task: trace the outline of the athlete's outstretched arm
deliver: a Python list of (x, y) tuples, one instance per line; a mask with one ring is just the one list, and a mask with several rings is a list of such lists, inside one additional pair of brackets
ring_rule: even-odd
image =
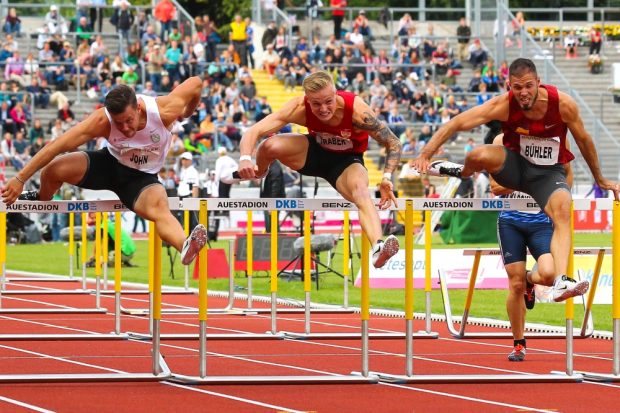
[(427, 144), (425, 145), (420, 154), (414, 162), (414, 168), (421, 173), (426, 173), (431, 158), (444, 143), (452, 136), (458, 132), (470, 130), (493, 120), (507, 120), (509, 112), (508, 95), (504, 94), (495, 97), (481, 105), (472, 108), (456, 116), (437, 130)]
[(609, 190), (613, 191), (615, 199), (619, 200), (618, 192), (619, 188), (618, 184), (610, 180), (603, 177), (600, 167), (597, 152), (590, 134), (586, 131), (579, 113), (579, 109), (575, 101), (569, 96), (560, 91), (560, 112), (562, 119), (567, 125), (573, 136), (581, 153), (586, 161), (597, 184), (603, 189)]
[(17, 175), (8, 181), (6, 185), (2, 190), (2, 198), (4, 203), (8, 205), (12, 204), (22, 192), (24, 183), (33, 175), (52, 161), (57, 155), (74, 150), (81, 145), (95, 138), (102, 136), (108, 136), (110, 131), (110, 124), (104, 112), (103, 107), (92, 113), (90, 116), (70, 129), (55, 140), (50, 142), (41, 149), (23, 168)]
[(389, 128), (385, 122), (378, 120), (368, 105), (360, 98), (356, 97), (354, 102), (353, 121), (353, 125), (355, 128), (367, 131), (369, 135), (379, 143), (386, 148), (386, 164), (384, 170), (385, 173), (392, 173), (399, 167), (402, 148), (401, 143), (399, 139)]
[[(303, 97), (296, 97), (283, 105), (280, 109), (264, 118), (252, 126), (244, 133), (240, 142), (240, 155), (251, 157), (258, 140), (279, 131), (287, 124), (292, 123), (305, 126), (305, 109)], [(240, 159), (238, 172), (241, 177), (245, 179), (251, 179), (255, 177), (254, 165), (252, 161), (246, 158)]]
[(186, 118), (192, 115), (200, 102), (202, 87), (202, 81), (200, 77), (196, 76), (189, 78), (179, 85), (169, 95), (158, 97), (157, 100), (160, 113), (160, 117), (166, 128), (179, 118)]
[[(368, 105), (361, 99), (361, 98), (356, 97), (354, 103), (354, 107), (352, 123), (355, 128), (367, 131), (369, 135), (379, 143), (386, 148), (386, 160), (384, 170), (385, 173), (391, 174), (399, 167), (402, 148), (401, 142), (389, 128), (386, 123), (377, 119)], [(381, 182), (380, 188), (381, 198), (380, 204), (381, 208), (388, 208), (392, 202), (396, 205), (396, 200), (393, 191), (393, 186), (390, 178), (384, 177)]]

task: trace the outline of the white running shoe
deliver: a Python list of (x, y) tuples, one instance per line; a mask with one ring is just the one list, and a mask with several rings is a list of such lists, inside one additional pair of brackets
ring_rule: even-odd
[(379, 241), (373, 248), (372, 263), (375, 268), (380, 268), (393, 256), (399, 251), (399, 241), (394, 235), (390, 235), (383, 241)]
[(448, 176), (452, 177), (461, 178), (461, 173), (464, 165), (446, 161), (435, 161), (430, 163), (427, 171), (428, 175), (435, 176)]
[(188, 238), (185, 241), (181, 253), (181, 263), (184, 265), (189, 265), (196, 257), (200, 251), (205, 245), (207, 241), (207, 231), (203, 224), (198, 224), (192, 231)]
[(578, 282), (571, 278), (565, 275), (556, 277), (552, 288), (553, 298), (555, 302), (560, 302), (572, 297), (584, 295), (588, 291), (589, 287), (589, 281), (585, 280), (579, 281)]

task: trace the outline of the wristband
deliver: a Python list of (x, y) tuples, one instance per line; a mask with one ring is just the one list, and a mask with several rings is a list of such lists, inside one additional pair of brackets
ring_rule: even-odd
[(24, 181), (20, 179), (17, 175), (13, 176), (21, 183), (22, 183), (23, 186), (25, 183)]
[(249, 155), (242, 155), (239, 157), (239, 161), (243, 161), (247, 160), (248, 161), (252, 161), (252, 157)]
[(388, 172), (386, 172), (383, 174), (383, 178), (386, 179), (390, 180), (391, 182), (392, 177), (392, 173)]

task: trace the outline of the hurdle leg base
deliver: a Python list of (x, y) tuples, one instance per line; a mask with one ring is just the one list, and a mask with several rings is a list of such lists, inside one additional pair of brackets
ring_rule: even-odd
[(174, 374), (168, 381), (184, 384), (193, 385), (223, 385), (242, 384), (253, 385), (294, 384), (294, 385), (305, 384), (375, 384), (379, 382), (378, 377), (362, 377), (353, 375), (347, 376), (264, 376), (212, 376), (201, 378), (202, 377), (181, 375)]
[(573, 382), (582, 382), (584, 378), (581, 374), (567, 375), (565, 373), (559, 374), (518, 374), (476, 375), (415, 375), (409, 376), (375, 372), (371, 372), (371, 374), (377, 376), (381, 382), (396, 384), (438, 384), (461, 383), (550, 383)]

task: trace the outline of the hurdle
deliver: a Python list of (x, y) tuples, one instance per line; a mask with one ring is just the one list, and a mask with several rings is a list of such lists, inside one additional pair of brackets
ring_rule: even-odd
[[(583, 375), (574, 373), (572, 366), (572, 322), (573, 302), (570, 298), (566, 303), (566, 338), (567, 342), (566, 365), (566, 372), (552, 372), (548, 374), (491, 374), (469, 375), (460, 374), (450, 375), (416, 375), (413, 371), (413, 354), (409, 352), (412, 347), (410, 335), (410, 330), (406, 330), (408, 334), (406, 346), (405, 375), (382, 372), (371, 371), (370, 374), (377, 376), (381, 382), (404, 384), (436, 384), (459, 383), (546, 383), (573, 382), (583, 382)], [(529, 205), (523, 200), (511, 200), (510, 206), (500, 205), (482, 207), (484, 199), (451, 200), (436, 200), (432, 201), (413, 199), (415, 209), (454, 210), (501, 210), (514, 209), (518, 210), (535, 209), (530, 200)], [(405, 274), (407, 278), (412, 277), (409, 270)], [(412, 289), (413, 281), (405, 284)], [(573, 270), (571, 266), (569, 273)]]
[[(444, 271), (439, 270), (440, 288), (444, 308), (446, 325), (451, 335), (456, 338), (511, 338), (512, 334), (508, 332), (470, 332), (466, 331), (469, 316), (478, 273), (479, 263), (482, 256), (497, 256), (501, 254), (500, 250), (491, 248), (467, 249), (462, 252), (464, 256), (474, 256), (474, 260), (468, 286), (465, 306), (462, 315), (459, 329), (456, 328), (449, 297), (448, 284)], [(597, 257), (592, 283), (587, 300), (583, 300), (584, 315), (577, 339), (589, 338), (594, 332), (591, 310), (602, 265), (604, 255), (611, 252), (611, 248), (574, 248), (574, 253), (578, 255), (596, 255)], [(565, 338), (565, 332), (538, 332), (529, 330), (525, 334), (525, 338), (536, 339)]]
[(613, 356), (611, 373), (605, 373), (584, 371), (580, 372), (586, 381), (607, 382), (620, 382), (620, 202), (607, 199), (596, 199), (597, 208), (603, 210), (612, 210), (612, 311), (613, 341)]
[[(0, 308), (0, 314), (88, 314), (105, 313), (107, 310), (99, 306), (99, 302), (96, 298), (96, 304), (94, 308), (84, 308), (80, 309), (72, 308)], [(68, 202), (60, 203), (61, 202), (43, 203), (36, 201), (19, 201), (7, 207), (4, 203), (0, 206), (2, 214), (0, 217), (0, 227), (6, 228), (6, 213), (12, 211), (25, 211), (38, 212), (37, 205), (44, 204), (48, 207), (51, 207), (54, 212), (68, 212)], [(2, 238), (0, 238), (0, 261), (2, 261), (2, 276), (3, 280), (0, 284), (4, 284), (6, 263), (6, 231), (2, 231)], [(4, 291), (4, 288), (0, 290), (0, 306), (2, 302), (1, 299), (2, 295), (10, 295), (14, 291)], [(84, 281), (83, 290), (86, 290)], [(16, 290), (15, 293), (20, 294)], [(77, 293), (84, 293), (83, 291)]]
[[(443, 302), (446, 325), (451, 335), (455, 338), (495, 338), (499, 339), (506, 338), (512, 338), (512, 332), (467, 332), (466, 330), (478, 273), (481, 256), (501, 256), (500, 250), (493, 248), (479, 248), (477, 249), (464, 249), (463, 256), (473, 256), (474, 258), (468, 286), (465, 304), (459, 330), (456, 328), (449, 298), (448, 285), (444, 272), (439, 270), (440, 289)], [(584, 255), (596, 255), (597, 259), (592, 282), (587, 301), (582, 296), (582, 301), (584, 308), (584, 315), (579, 332), (574, 338), (581, 339), (590, 337), (594, 332), (591, 310), (598, 283), (604, 255), (612, 250), (608, 248), (575, 248), (571, 247), (571, 254)], [(531, 339), (537, 339), (566, 338), (566, 332), (532, 331), (527, 331), (524, 336)], [(582, 210), (590, 209), (589, 200), (576, 200), (578, 207)], [(575, 228), (571, 220), (571, 231)]]
[[(207, 376), (207, 366), (206, 351), (207, 341), (209, 337), (206, 333), (207, 323), (207, 255), (204, 249), (200, 252), (199, 272), (199, 376), (182, 375), (173, 373), (169, 381), (190, 385), (200, 385), (209, 384), (213, 385), (232, 384), (260, 385), (271, 384), (326, 384), (330, 383), (343, 384), (361, 384), (378, 383), (378, 378), (368, 375), (368, 320), (369, 292), (368, 261), (369, 251), (368, 242), (365, 242), (363, 248), (365, 252), (362, 257), (362, 280), (362, 308), (362, 323), (363, 337), (366, 343), (362, 351), (362, 369), (365, 373), (361, 376), (353, 374), (347, 375), (268, 376)], [(271, 283), (272, 311), (275, 311), (275, 303), (277, 296), (277, 234), (272, 230), (271, 261)], [(199, 217), (201, 222), (205, 222), (207, 214), (207, 201), (201, 201)], [(303, 265), (307, 270), (310, 266), (308, 258)], [(310, 248), (309, 238), (304, 248)], [(275, 328), (275, 321), (272, 317), (272, 329)], [(277, 224), (277, 220), (272, 220), (272, 227)], [(272, 218), (276, 211), (272, 210)]]
[[(34, 383), (105, 382), (142, 382), (163, 381), (171, 377), (171, 372), (160, 353), (158, 340), (154, 340), (152, 355), (152, 373), (98, 373), (86, 374), (72, 373), (52, 374), (48, 373), (40, 374), (35, 373), (29, 374), (0, 374), (0, 383)], [(109, 335), (101, 334), (66, 335), (42, 335), (14, 335), (13, 340), (27, 341), (36, 340), (89, 340), (98, 339), (102, 340), (119, 339), (126, 339), (127, 335), (113, 334)], [(118, 259), (115, 263), (117, 288), (120, 296), (120, 254), (117, 254)], [(161, 254), (159, 254), (159, 276), (155, 283), (155, 291), (161, 291)], [(56, 201), (49, 203), (34, 201), (38, 204), (56, 205), (60, 208), (67, 208), (67, 203), (62, 201)], [(156, 338), (159, 331), (159, 317), (156, 313), (156, 321), (153, 328), (156, 333)], [(100, 201), (96, 203), (100, 210), (107, 206), (106, 201)], [(124, 207), (117, 200), (114, 211)], [(6, 252), (0, 249), (0, 260)], [(22, 201), (27, 205), (32, 205), (30, 201)], [(161, 294), (156, 295), (161, 303)], [(0, 208), (7, 207), (1, 203)], [(117, 247), (120, 248), (120, 243), (116, 243)], [(116, 327), (121, 328), (118, 322)], [(120, 221), (120, 213), (117, 216)], [(17, 208), (14, 203), (12, 207)], [(120, 225), (118, 230), (120, 233)]]

